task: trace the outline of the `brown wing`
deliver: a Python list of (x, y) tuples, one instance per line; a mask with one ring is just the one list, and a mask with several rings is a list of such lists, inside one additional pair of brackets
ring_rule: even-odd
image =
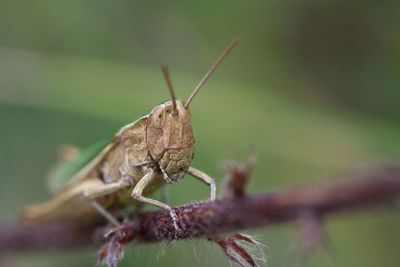
[[(66, 189), (88, 179), (92, 179), (97, 176), (102, 163), (109, 158), (111, 153), (115, 152), (118, 153), (121, 151), (120, 146), (123, 145), (130, 161), (129, 164), (133, 164), (132, 167), (146, 163), (148, 158), (147, 151), (145, 144), (145, 128), (147, 117), (146, 115), (136, 121), (121, 128), (115, 135), (112, 141), (101, 150), (95, 157), (73, 176), (67, 184), (65, 188)], [(111, 165), (118, 171), (119, 166)]]

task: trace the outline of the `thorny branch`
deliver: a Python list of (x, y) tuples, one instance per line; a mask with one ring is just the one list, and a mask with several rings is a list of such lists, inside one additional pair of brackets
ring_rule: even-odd
[[(225, 197), (212, 202), (195, 203), (181, 206), (173, 209), (178, 220), (174, 220), (170, 213), (163, 211), (148, 212), (126, 222), (122, 227), (111, 232), (111, 240), (108, 244), (117, 242), (121, 247), (130, 241), (143, 242), (151, 242), (197, 238), (208, 238), (216, 242), (221, 242), (221, 236), (225, 234), (243, 230), (249, 228), (291, 222), (297, 222), (302, 230), (300, 234), (306, 246), (314, 246), (314, 239), (318, 240), (320, 236), (311, 236), (320, 232), (322, 218), (338, 213), (352, 213), (356, 211), (372, 207), (382, 207), (400, 197), (400, 166), (385, 166), (356, 173), (351, 178), (330, 183), (247, 196), (241, 188), (246, 182), (250, 168), (248, 164), (237, 167), (230, 165), (227, 169), (230, 174), (226, 187)], [(93, 230), (78, 228), (72, 225), (58, 224), (45, 226), (39, 229), (27, 229), (21, 226), (0, 227), (0, 253), (12, 250), (76, 247), (93, 244)], [(232, 235), (222, 241), (223, 244), (233, 236)]]

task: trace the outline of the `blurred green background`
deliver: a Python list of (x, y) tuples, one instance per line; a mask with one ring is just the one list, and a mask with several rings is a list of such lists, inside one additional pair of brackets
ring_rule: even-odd
[[(254, 147), (259, 158), (248, 190), (253, 193), (318, 182), (340, 176), (348, 171), (389, 161), (398, 161), (400, 154), (400, 78), (400, 36), (398, 30), (400, 23), (400, 2), (396, 1), (208, 1), (20, 1), (2, 0), (0, 8), (0, 221), (13, 223), (24, 205), (45, 200), (49, 197), (45, 185), (46, 172), (56, 161), (57, 149), (64, 144), (74, 144), (84, 148), (152, 109), (156, 105), (169, 97), (159, 66), (162, 62), (169, 64), (177, 95), (184, 100), (224, 47), (236, 36), (241, 36), (241, 42), (192, 103), (192, 120), (197, 140), (195, 166), (222, 180), (221, 163), (227, 159), (244, 160)], [(400, 215), (392, 211), (380, 210), (328, 218), (326, 227), (331, 243), (331, 251), (315, 253), (307, 266), (398, 267), (400, 260)], [(184, 241), (166, 249), (162, 244), (129, 246), (123, 266), (230, 266), (227, 260), (218, 247), (205, 241)], [(96, 250), (87, 249), (75, 251), (23, 252), (9, 256), (4, 260), (7, 266), (94, 266)], [(296, 237), (293, 225), (250, 230), (267, 245), (268, 266), (292, 266)], [(171, 188), (171, 202), (175, 205), (206, 198), (209, 189), (188, 177)]]

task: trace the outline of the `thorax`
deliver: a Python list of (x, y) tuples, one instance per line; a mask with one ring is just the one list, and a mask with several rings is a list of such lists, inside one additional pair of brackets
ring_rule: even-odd
[[(138, 166), (132, 166), (130, 163), (130, 158), (131, 154), (127, 152), (127, 149), (122, 144), (118, 144), (113, 151), (109, 153), (98, 169), (99, 175), (103, 182), (108, 184), (119, 181), (121, 179), (130, 179), (132, 182), (132, 186), (123, 190), (118, 191), (116, 194), (119, 204), (127, 204), (137, 202), (130, 196), (134, 187), (146, 173), (148, 173), (150, 168), (156, 168), (156, 162), (152, 161), (144, 163)], [(143, 192), (143, 195), (149, 195), (165, 184), (162, 173), (158, 171), (153, 183)]]

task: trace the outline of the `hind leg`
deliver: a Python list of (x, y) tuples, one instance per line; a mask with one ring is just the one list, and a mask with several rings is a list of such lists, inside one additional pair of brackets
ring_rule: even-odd
[[(59, 193), (49, 200), (45, 202), (28, 206), (22, 211), (22, 218), (25, 223), (29, 225), (39, 225), (52, 222), (75, 221), (89, 221), (99, 217), (86, 197), (84, 196), (83, 192), (88, 189), (95, 188), (104, 184), (100, 179), (88, 179), (75, 186), (74, 186)], [(109, 205), (109, 203), (104, 202), (103, 205)]]
[(113, 204), (115, 200), (111, 198), (108, 200), (102, 200), (102, 204), (97, 202), (96, 198), (114, 193), (119, 190), (128, 186), (126, 183), (120, 182), (109, 184), (105, 184), (100, 180), (95, 178), (84, 181), (57, 195), (52, 199), (44, 203), (28, 206), (23, 210), (22, 215), (24, 222), (30, 225), (38, 225), (51, 222), (70, 221), (90, 221), (97, 217), (96, 215), (100, 214), (113, 224), (116, 225), (116, 218), (109, 220), (113, 216), (107, 211), (107, 207)]

